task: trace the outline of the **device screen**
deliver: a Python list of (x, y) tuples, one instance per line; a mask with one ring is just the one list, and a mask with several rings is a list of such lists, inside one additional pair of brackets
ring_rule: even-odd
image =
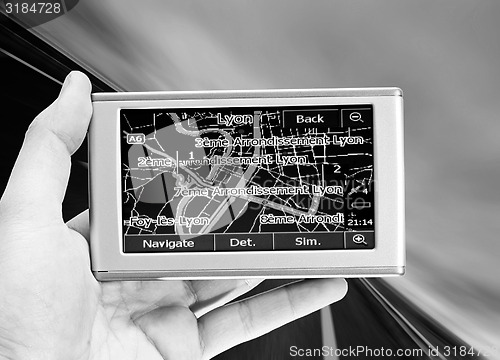
[(172, 108), (120, 109), (123, 243), (123, 253), (230, 251), (267, 251), (373, 249), (375, 245), (374, 224), (373, 107), (368, 105), (323, 106)]

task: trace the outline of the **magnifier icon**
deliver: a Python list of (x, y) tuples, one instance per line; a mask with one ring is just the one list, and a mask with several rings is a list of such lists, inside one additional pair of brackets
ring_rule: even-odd
[(368, 246), (367, 241), (366, 243), (365, 238), (364, 236), (360, 234), (357, 234), (353, 236), (353, 242), (357, 244), (363, 244), (367, 246)]
[(349, 118), (350, 120), (355, 122), (359, 121), (363, 122), (361, 115), (359, 112), (352, 112), (349, 116)]

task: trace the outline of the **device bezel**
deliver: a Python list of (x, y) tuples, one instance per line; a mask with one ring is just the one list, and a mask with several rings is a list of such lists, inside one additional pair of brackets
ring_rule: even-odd
[[(403, 112), (402, 91), (397, 88), (366, 88), (362, 89), (336, 89), (185, 92), (115, 93), (100, 93), (92, 95), (94, 111), (90, 129), (89, 155), (90, 161), (91, 258), (93, 274), (100, 280), (173, 278), (262, 277), (268, 278), (385, 276), (403, 274), (405, 265), (404, 210)], [(131, 254), (122, 252), (120, 138), (119, 111), (126, 108), (174, 108), (250, 106), (349, 105), (373, 104), (374, 127), (375, 233), (376, 244), (373, 250), (322, 250), (210, 252), (198, 253), (138, 253)]]

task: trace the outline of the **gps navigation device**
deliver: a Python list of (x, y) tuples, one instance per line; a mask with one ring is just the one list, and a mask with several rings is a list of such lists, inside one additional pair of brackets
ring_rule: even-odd
[(90, 128), (90, 174), (91, 256), (92, 270), (98, 280), (178, 278), (255, 277), (279, 278), (384, 276), (403, 274), (405, 267), (404, 218), (403, 123), (402, 90), (395, 88), (353, 89), (121, 93), (93, 93), (93, 117)]

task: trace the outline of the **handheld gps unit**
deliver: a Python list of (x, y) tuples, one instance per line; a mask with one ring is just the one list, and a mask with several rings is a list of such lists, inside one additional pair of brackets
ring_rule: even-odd
[(403, 103), (401, 90), (397, 88), (365, 88), (353, 89), (121, 93), (93, 93), (93, 117), (90, 128), (90, 168), (91, 262), (97, 280), (179, 278), (254, 277), (280, 278), (385, 276), (403, 274), (405, 266), (403, 137)]

